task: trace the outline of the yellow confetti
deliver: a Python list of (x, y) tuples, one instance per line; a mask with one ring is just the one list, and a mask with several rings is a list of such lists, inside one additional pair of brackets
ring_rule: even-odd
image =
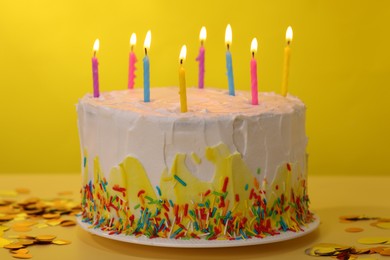
[(2, 225), (0, 225), (0, 231), (6, 231), (10, 229), (10, 227)]
[(375, 244), (383, 244), (389, 241), (390, 239), (390, 238), (386, 237), (365, 237), (363, 238), (359, 238), (357, 242), (361, 244), (368, 244), (366, 245)]
[(0, 237), (0, 248), (3, 248), (4, 246), (9, 244), (13, 242), (7, 239), (3, 238)]
[(5, 196), (9, 197), (16, 196), (19, 194), (14, 190), (0, 190), (0, 196)]
[(385, 229), (390, 229), (390, 222), (380, 222), (376, 224), (377, 227)]
[(48, 225), (44, 223), (39, 223), (41, 224), (37, 224), (36, 227), (39, 228), (44, 228), (48, 227)]

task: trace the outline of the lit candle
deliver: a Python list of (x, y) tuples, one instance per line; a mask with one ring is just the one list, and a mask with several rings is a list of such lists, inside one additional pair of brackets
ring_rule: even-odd
[(203, 89), (204, 87), (204, 80), (205, 66), (204, 61), (205, 63), (205, 51), (204, 44), (207, 34), (206, 29), (204, 26), (201, 28), (200, 35), (200, 40), (201, 46), (200, 48), (198, 57), (196, 59), (199, 63), (198, 85), (198, 88)]
[(145, 56), (143, 60), (144, 78), (144, 102), (150, 102), (150, 67), (148, 55), (148, 51), (150, 47), (151, 41), (151, 31), (149, 30), (146, 35), (144, 43)]
[(251, 85), (252, 101), (252, 105), (258, 105), (258, 92), (257, 73), (257, 62), (255, 58), (255, 53), (257, 52), (258, 44), (257, 40), (258, 39), (254, 38), (251, 43), (251, 53), (252, 55), (250, 67), (251, 67)]
[(180, 92), (179, 90), (180, 98), (180, 104), (181, 112), (187, 112), (187, 104), (186, 87), (185, 74), (185, 70), (183, 64), (186, 58), (186, 56), (187, 50), (186, 45), (183, 45), (180, 52), (179, 59), (180, 64), (179, 71), (179, 82)]
[(135, 55), (134, 51), (134, 47), (136, 43), (136, 34), (134, 33), (133, 32), (130, 38), (130, 48), (129, 61), (129, 65), (128, 84), (128, 89), (133, 89), (134, 87), (135, 72), (136, 68), (135, 69), (135, 64), (137, 61), (136, 55)]
[(290, 45), (292, 41), (293, 36), (293, 32), (291, 27), (290, 25), (287, 29), (286, 34), (286, 46), (284, 50), (284, 62), (283, 71), (282, 90), (282, 96), (286, 96), (288, 91), (288, 81), (289, 71), (289, 67), (291, 52)]
[(99, 81), (98, 64), (98, 60), (96, 56), (99, 49), (99, 45), (100, 45), (99, 39), (96, 39), (93, 46), (92, 68), (93, 78), (93, 96), (96, 98), (100, 96), (99, 89)]
[(235, 96), (234, 82), (233, 73), (232, 58), (230, 50), (230, 46), (232, 42), (232, 30), (230, 24), (228, 24), (226, 28), (225, 35), (225, 43), (227, 47), (226, 56), (226, 62), (228, 81), (229, 91), (229, 95)]

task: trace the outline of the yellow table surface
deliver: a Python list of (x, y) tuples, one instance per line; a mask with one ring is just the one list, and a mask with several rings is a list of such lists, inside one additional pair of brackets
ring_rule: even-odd
[[(390, 177), (375, 177), (367, 176), (359, 177), (309, 176), (309, 194), (311, 201), (311, 209), (320, 217), (321, 223), (318, 229), (313, 232), (302, 237), (287, 241), (270, 244), (242, 247), (201, 249), (166, 248), (146, 246), (120, 242), (92, 235), (78, 226), (70, 227), (59, 227), (35, 228), (28, 233), (33, 235), (42, 234), (55, 234), (59, 238), (71, 240), (73, 244), (61, 246), (52, 245), (48, 246), (33, 246), (28, 248), (35, 259), (108, 259), (112, 260), (127, 259), (258, 259), (332, 259), (328, 257), (316, 258), (305, 255), (304, 250), (317, 243), (328, 242), (355, 246), (360, 248), (371, 247), (357, 244), (357, 239), (370, 236), (383, 236), (390, 237), (390, 230), (371, 226), (371, 221), (362, 221), (351, 223), (339, 223), (339, 216), (355, 214), (373, 217), (390, 218)], [(74, 199), (79, 199), (79, 194), (81, 178), (79, 174), (0, 174), (0, 191), (24, 187), (32, 190), (28, 196), (36, 196), (42, 198), (51, 198), (58, 197), (58, 192), (71, 191)], [(364, 232), (356, 233), (347, 233), (344, 228), (356, 226), (364, 228)], [(0, 259), (13, 259), (7, 249), (0, 248)], [(375, 259), (390, 259), (390, 258), (376, 254), (360, 256), (361, 258), (368, 257)], [(16, 233), (12, 231), (5, 231), (4, 237)]]

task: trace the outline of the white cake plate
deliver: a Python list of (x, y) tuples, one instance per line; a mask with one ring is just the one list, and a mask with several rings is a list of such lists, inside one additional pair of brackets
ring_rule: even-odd
[(82, 228), (90, 233), (106, 238), (119, 241), (150, 246), (183, 248), (207, 248), (230, 247), (246, 246), (279, 242), (297, 238), (308, 234), (315, 230), (319, 226), (320, 220), (318, 216), (314, 213), (315, 220), (303, 227), (303, 231), (295, 232), (290, 231), (284, 232), (278, 235), (270, 236), (263, 238), (254, 238), (238, 240), (214, 240), (196, 239), (184, 240), (178, 239), (156, 238), (150, 239), (145, 236), (140, 236), (138, 237), (121, 234), (117, 234), (109, 235), (107, 231), (103, 231), (97, 228), (98, 229), (91, 228), (91, 224), (82, 222), (81, 216), (77, 216), (77, 221)]

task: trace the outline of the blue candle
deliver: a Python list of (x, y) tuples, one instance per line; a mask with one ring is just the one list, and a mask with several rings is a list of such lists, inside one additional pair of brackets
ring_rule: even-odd
[(144, 43), (145, 55), (144, 59), (143, 59), (144, 79), (144, 102), (150, 102), (150, 65), (148, 55), (148, 49), (150, 48), (151, 38), (151, 34), (150, 30), (149, 30), (146, 35)]
[(231, 54), (230, 49), (229, 49), (232, 42), (232, 30), (230, 24), (228, 24), (225, 33), (225, 42), (227, 47), (226, 56), (226, 62), (228, 81), (229, 91), (229, 95), (234, 96), (235, 96), (234, 81), (233, 73), (232, 58)]
[(227, 49), (226, 56), (226, 63), (227, 71), (228, 81), (229, 91), (229, 95), (234, 96), (235, 96), (234, 81), (233, 72), (232, 59), (231, 52), (228, 50)]
[(146, 54), (143, 60), (144, 78), (144, 102), (150, 102), (150, 68), (149, 59), (147, 55)]

